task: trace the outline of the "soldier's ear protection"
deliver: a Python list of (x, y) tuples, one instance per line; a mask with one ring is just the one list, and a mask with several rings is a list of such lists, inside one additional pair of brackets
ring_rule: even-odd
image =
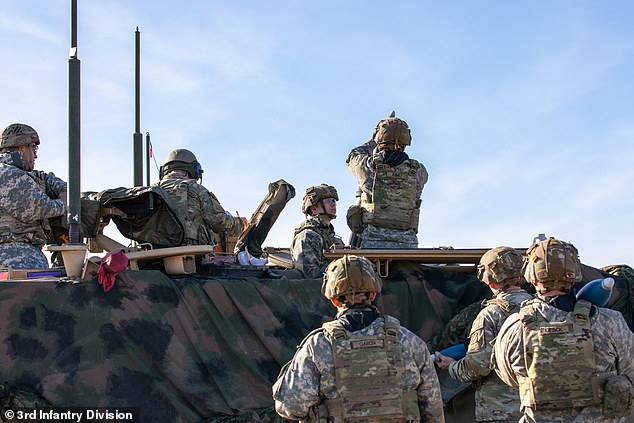
[(169, 166), (175, 162), (169, 163), (159, 167), (159, 180), (163, 179), (163, 177), (167, 171), (174, 169), (180, 169), (185, 170), (190, 173), (191, 177), (196, 180), (201, 179), (204, 171), (202, 167), (198, 161), (193, 161), (195, 162), (190, 163), (185, 166)]

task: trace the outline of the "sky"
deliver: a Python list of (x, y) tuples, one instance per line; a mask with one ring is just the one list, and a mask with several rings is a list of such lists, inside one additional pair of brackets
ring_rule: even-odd
[[(426, 166), (430, 178), (423, 191), (418, 247), (491, 248), (502, 244), (525, 249), (540, 232), (575, 244), (583, 263), (597, 267), (614, 264), (634, 264), (634, 127), (634, 3), (628, 0), (594, 1), (413, 1), (381, 2), (373, 0), (321, 1), (168, 1), (80, 0), (78, 7), (78, 57), (81, 62), (81, 191), (96, 191), (133, 184), (132, 147), (134, 128), (134, 31), (138, 26), (141, 39), (141, 133), (149, 133), (153, 144), (151, 183), (158, 180), (158, 169), (172, 149), (185, 148), (195, 153), (204, 170), (202, 183), (216, 195), (227, 212), (249, 217), (265, 196), (270, 182), (284, 179), (295, 187), (297, 194), (284, 208), (263, 246), (290, 247), (294, 227), (302, 221), (301, 200), (306, 187), (323, 183), (335, 186), (340, 195), (335, 230), (347, 242), (346, 209), (355, 202), (356, 182), (344, 163), (350, 150), (370, 139), (377, 122), (393, 111), (411, 127), (412, 143), (405, 152)], [(0, 0), (0, 127), (17, 121), (33, 126), (42, 138), (36, 167), (68, 180), (68, 62), (70, 43), (70, 1), (36, 0)]]

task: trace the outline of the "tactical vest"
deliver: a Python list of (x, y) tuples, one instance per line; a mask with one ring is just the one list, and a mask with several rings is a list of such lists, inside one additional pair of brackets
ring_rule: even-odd
[(416, 390), (404, 392), (404, 364), (401, 347), (398, 337), (400, 326), (399, 321), (389, 316), (384, 316), (385, 323), (374, 336), (349, 335), (338, 320), (326, 323), (322, 326), (331, 343), (334, 357), (335, 377), (338, 397), (327, 400), (317, 407), (318, 421), (326, 423), (359, 422), (420, 422), (420, 416)]
[(520, 320), (522, 324), (527, 377), (518, 376), (521, 406), (536, 409), (565, 409), (599, 404), (601, 400), (600, 385), (604, 379), (595, 373), (596, 363), (589, 319), (590, 310), (592, 306), (590, 302), (582, 300), (577, 301), (573, 310), (563, 322), (547, 322), (541, 314), (533, 310), (534, 299), (520, 309)]
[(197, 181), (192, 179), (181, 179), (174, 178), (161, 181), (158, 185), (167, 193), (173, 207), (183, 226), (184, 232), (183, 243), (188, 244), (201, 245), (214, 244), (214, 238), (202, 220), (200, 216), (190, 215), (189, 208), (189, 200), (188, 193), (190, 185), (197, 183)]
[(319, 225), (315, 224), (307, 220), (299, 227), (294, 231), (294, 235), (293, 240), (295, 240), (296, 236), (302, 232), (306, 230), (313, 230), (322, 238), (324, 250), (329, 250), (333, 245), (337, 247), (343, 247), (343, 241), (338, 237), (334, 234), (334, 230), (331, 230), (331, 225), (325, 225), (327, 224)]
[(363, 218), (364, 224), (371, 224), (377, 227), (400, 230), (418, 229), (419, 212), (420, 204), (417, 189), (417, 173), (420, 167), (418, 162), (410, 160), (396, 167), (391, 167), (379, 162), (375, 163), (375, 170), (371, 197), (364, 193), (361, 194), (361, 207), (365, 209)]

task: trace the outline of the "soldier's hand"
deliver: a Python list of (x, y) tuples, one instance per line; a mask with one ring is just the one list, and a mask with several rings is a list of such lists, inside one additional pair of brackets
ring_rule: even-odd
[(453, 359), (453, 358), (442, 355), (440, 352), (435, 352), (434, 356), (435, 355), (437, 359), (436, 363), (439, 368), (444, 370), (448, 369), (449, 365), (456, 360)]
[(244, 217), (239, 217), (240, 221), (241, 220), (243, 227), (243, 229), (248, 227), (249, 223), (248, 219), (247, 219)]

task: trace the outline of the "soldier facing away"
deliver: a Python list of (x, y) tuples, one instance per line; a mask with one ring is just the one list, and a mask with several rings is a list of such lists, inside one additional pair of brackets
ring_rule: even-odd
[(214, 234), (224, 234), (238, 237), (247, 224), (247, 219), (238, 217), (234, 217), (223, 209), (215, 195), (198, 182), (202, 177), (203, 170), (195, 155), (191, 151), (184, 149), (176, 149), (169, 154), (165, 163), (160, 169), (160, 179), (158, 186), (166, 191), (184, 227), (185, 233), (183, 245), (211, 245), (215, 243)]
[(524, 277), (537, 288), (537, 297), (523, 304), (519, 312), (509, 317), (504, 323), (494, 344), (494, 359), (497, 374), (506, 384), (519, 388), (522, 416), (521, 422), (615, 422), (632, 412), (634, 369), (634, 334), (629, 329), (623, 317), (618, 311), (594, 306), (586, 300), (577, 300), (572, 290), (572, 284), (581, 281), (581, 266), (575, 246), (551, 237), (529, 247), (524, 268)]
[(326, 323), (303, 340), (291, 361), (285, 365), (273, 387), (273, 396), (277, 413), (284, 418), (306, 422), (339, 423), (347, 421), (382, 422), (444, 422), (443, 406), (439, 382), (425, 342), (404, 327), (393, 317), (381, 314), (372, 302), (381, 290), (381, 282), (369, 260), (355, 256), (345, 256), (330, 263), (324, 276), (322, 292), (337, 309), (336, 320)]
[(305, 215), (305, 220), (295, 229), (291, 247), (291, 252), (293, 267), (302, 271), (307, 278), (320, 278), (329, 262), (324, 255), (324, 251), (335, 247), (340, 248), (344, 246), (343, 241), (336, 234), (331, 221), (336, 218), (338, 195), (335, 188), (325, 184), (320, 185), (309, 187), (305, 192), (302, 203), (302, 211)]
[(371, 140), (351, 151), (346, 162), (350, 171), (357, 180), (359, 185), (357, 192), (358, 204), (348, 210), (348, 224), (356, 241), (351, 246), (365, 248), (411, 249), (419, 247), (417, 238), (422, 190), (428, 179), (428, 172), (422, 164), (408, 156), (404, 151), (405, 147), (411, 144), (411, 132), (406, 122), (396, 117), (393, 111), (388, 118), (380, 121), (377, 125)]
[(47, 235), (50, 231), (48, 219), (62, 216), (66, 213), (67, 191), (67, 184), (52, 173), (34, 170), (35, 161), (40, 142), (37, 132), (30, 126), (14, 122), (3, 130), (0, 145), (0, 266), (18, 269), (49, 268), (48, 261), (41, 248), (47, 241)]
[(502, 246), (491, 249), (483, 255), (477, 268), (479, 280), (490, 287), (495, 296), (493, 299), (486, 301), (485, 305), (473, 322), (469, 336), (469, 342), (466, 356), (457, 361), (438, 352), (434, 353), (441, 360), (437, 363), (440, 368), (448, 370), (451, 377), (464, 382), (476, 382), (475, 403), (476, 422), (516, 422), (521, 418), (519, 395), (517, 388), (507, 386), (495, 373), (491, 364), (492, 347), (491, 342), (496, 336), (500, 328), (509, 315), (518, 311), (522, 302), (534, 298), (520, 287), (522, 278), (521, 273), (523, 258), (521, 254), (511, 247)]

